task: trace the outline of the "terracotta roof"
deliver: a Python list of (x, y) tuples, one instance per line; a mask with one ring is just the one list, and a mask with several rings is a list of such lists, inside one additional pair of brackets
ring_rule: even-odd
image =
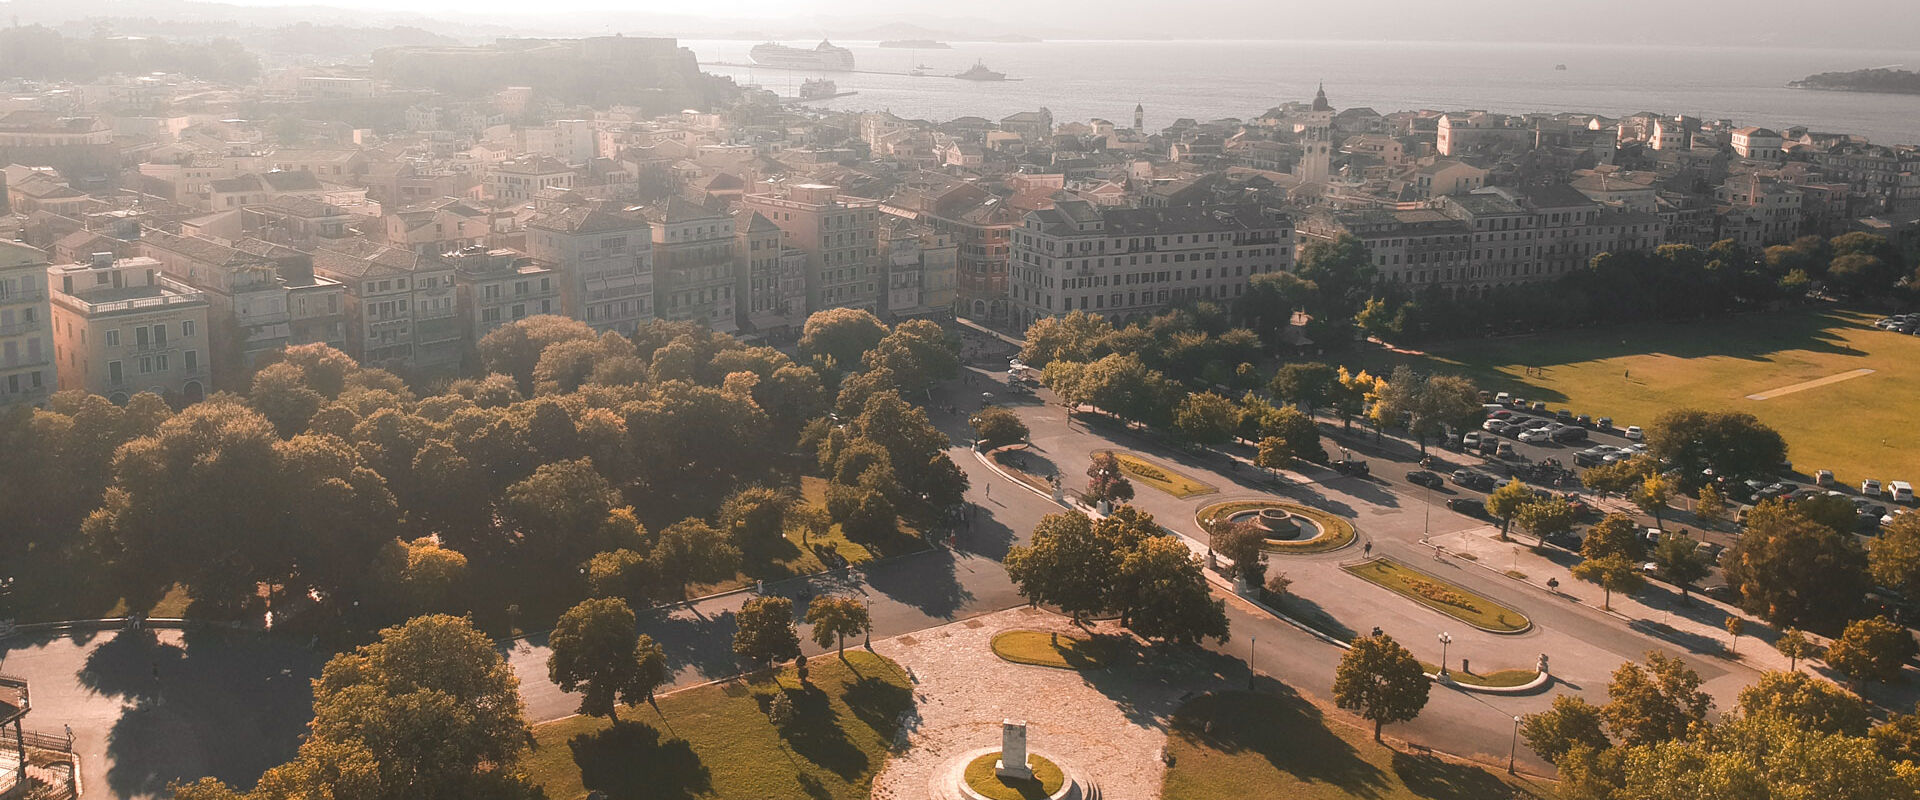
[(538, 214), (528, 223), (529, 227), (574, 234), (644, 231), (651, 230), (646, 219), (636, 211), (604, 201), (593, 201)]

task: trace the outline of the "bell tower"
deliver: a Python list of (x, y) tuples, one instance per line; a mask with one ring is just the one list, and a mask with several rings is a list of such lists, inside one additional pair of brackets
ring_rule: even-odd
[(1323, 183), (1330, 177), (1331, 165), (1331, 131), (1333, 110), (1327, 98), (1322, 84), (1317, 91), (1310, 110), (1297, 115), (1294, 128), (1302, 147), (1301, 158), (1296, 164), (1293, 174), (1302, 183)]
[(1144, 128), (1144, 109), (1142, 104), (1136, 104), (1134, 111), (1133, 124), (1134, 130), (1138, 133), (1144, 135), (1146, 132)]

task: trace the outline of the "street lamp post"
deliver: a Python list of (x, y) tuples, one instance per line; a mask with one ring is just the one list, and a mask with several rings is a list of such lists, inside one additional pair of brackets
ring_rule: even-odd
[(1255, 645), (1256, 639), (1250, 635), (1249, 640), (1249, 656), (1248, 660), (1249, 674), (1249, 690), (1254, 689), (1255, 673)]
[(1507, 770), (1510, 774), (1515, 774), (1515, 756), (1517, 749), (1517, 741), (1518, 729), (1522, 720), (1522, 716), (1516, 715), (1512, 718), (1514, 724), (1512, 738), (1510, 742), (1510, 747), (1509, 762)]
[(864, 637), (864, 646), (871, 651), (871, 631), (873, 625), (871, 615), (871, 596), (863, 597), (866, 609), (866, 624), (863, 631)]
[(1443, 676), (1448, 675), (1446, 649), (1453, 639), (1448, 632), (1441, 632), (1438, 636), (1438, 641), (1442, 644), (1443, 648), (1442, 658), (1440, 666), (1440, 674)]

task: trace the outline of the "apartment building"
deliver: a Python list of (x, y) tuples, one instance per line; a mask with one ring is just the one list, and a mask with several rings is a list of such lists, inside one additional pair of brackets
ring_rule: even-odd
[(23, 244), (0, 240), (0, 410), (19, 404), (40, 405), (55, 389), (59, 380), (53, 362), (52, 319), (47, 280), (48, 260), (41, 251)]
[(133, 394), (149, 391), (177, 402), (197, 402), (205, 397), (210, 380), (208, 299), (199, 289), (166, 276), (159, 261), (145, 256), (121, 259), (105, 253), (87, 262), (47, 267), (55, 359), (61, 389), (75, 389), (103, 395), (116, 404), (125, 404)]
[(514, 250), (501, 248), (490, 249), (476, 246), (442, 255), (440, 259), (453, 267), (457, 304), (466, 342), (472, 345), (498, 327), (532, 315), (557, 314), (561, 311), (561, 287), (554, 270)]
[(651, 225), (651, 248), (653, 253), (655, 314), (662, 319), (702, 322), (714, 331), (733, 332), (739, 327), (736, 317), (737, 251), (734, 217), (675, 196), (647, 208), (644, 214)]
[(203, 292), (208, 302), (208, 356), (214, 368), (215, 389), (243, 390), (248, 376), (264, 355), (288, 346), (291, 338), (287, 288), (281, 281), (275, 260), (204, 238), (175, 235), (149, 228), (132, 244), (138, 255), (155, 260), (166, 275)]
[(883, 277), (880, 273), (878, 247), (878, 202), (843, 196), (835, 186), (819, 184), (798, 184), (743, 196), (741, 205), (766, 217), (783, 231), (783, 245), (805, 252), (808, 257), (806, 288), (808, 312), (838, 307), (863, 308), (877, 313)]
[(608, 201), (577, 201), (558, 205), (535, 215), (526, 228), (527, 253), (538, 263), (553, 270), (560, 280), (563, 313), (602, 331), (615, 331), (629, 335), (655, 316), (651, 226), (639, 212)]
[(1757, 174), (1731, 179), (1715, 190), (1720, 227), (1720, 237), (1734, 240), (1743, 246), (1755, 249), (1788, 242), (1801, 233), (1803, 193), (1798, 187), (1763, 179)]
[(341, 283), (345, 287), (347, 327), (346, 352), (367, 365), (387, 365), (428, 375), (451, 374), (457, 370), (466, 346), (465, 331), (459, 320), (452, 266), (440, 260), (363, 239), (351, 238), (326, 242), (312, 253), (314, 270), (321, 276)]
[(543, 190), (573, 188), (577, 176), (574, 170), (566, 164), (552, 157), (538, 156), (505, 161), (491, 167), (485, 174), (485, 181), (491, 197), (500, 201), (521, 202), (532, 200)]
[(738, 330), (780, 335), (798, 332), (806, 317), (806, 268), (808, 257), (803, 251), (782, 247), (783, 231), (759, 212), (743, 210), (735, 213), (736, 311)]
[(923, 224), (899, 222), (884, 228), (881, 251), (886, 270), (887, 289), (882, 302), (884, 316), (889, 319), (934, 315), (951, 315), (955, 297), (954, 280), (959, 250), (952, 234), (936, 231)]
[[(1435, 209), (1370, 209), (1317, 213), (1304, 220), (1299, 229), (1299, 240), (1302, 248), (1315, 241), (1332, 241), (1344, 234), (1360, 238), (1374, 262), (1375, 280), (1382, 283), (1419, 285), (1450, 284), (1468, 281), (1472, 238), (1470, 225)], [(1499, 208), (1494, 214), (1525, 216), (1524, 212)], [(1467, 195), (1447, 200), (1460, 200), (1474, 197)]]
[(1118, 320), (1150, 314), (1174, 302), (1202, 299), (1229, 300), (1242, 294), (1251, 275), (1292, 270), (1295, 252), (1293, 222), (1251, 204), (1141, 209), (1104, 208), (1079, 199), (1057, 201), (1053, 208), (1031, 212), (1013, 233), (1010, 275), (1013, 322), (1023, 327), (1040, 318), (1082, 309)]

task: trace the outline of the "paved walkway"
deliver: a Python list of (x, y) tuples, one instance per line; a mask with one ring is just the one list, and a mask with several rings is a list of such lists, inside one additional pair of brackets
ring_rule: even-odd
[(998, 746), (1003, 719), (1025, 720), (1029, 727), (1029, 748), (1096, 778), (1104, 797), (1113, 800), (1158, 800), (1164, 769), (1158, 755), (1166, 740), (1166, 721), (1185, 695), (1227, 688), (1229, 680), (1198, 667), (1198, 654), (1161, 660), (1142, 667), (1081, 672), (1008, 663), (991, 654), (991, 637), (1004, 630), (1021, 629), (1077, 633), (1068, 620), (1052, 613), (1022, 607), (875, 643), (875, 650), (909, 668), (915, 679), (917, 720), (912, 725), (908, 750), (893, 757), (875, 781), (872, 797), (878, 800), (919, 800), (944, 796), (931, 785), (957, 757), (984, 746)]

